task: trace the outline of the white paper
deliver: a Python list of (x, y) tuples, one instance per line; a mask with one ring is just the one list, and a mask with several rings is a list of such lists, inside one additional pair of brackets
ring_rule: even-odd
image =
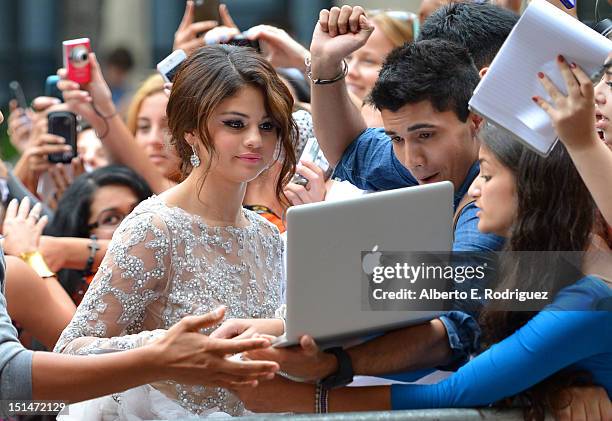
[(549, 117), (531, 98), (538, 95), (550, 102), (550, 98), (540, 83), (536, 73), (544, 72), (561, 91), (565, 93), (565, 83), (556, 63), (556, 57), (561, 53), (569, 63), (576, 62), (589, 76), (600, 69), (612, 48), (612, 42), (576, 19), (570, 16), (544, 0), (533, 0), (527, 8), (493, 61), (488, 71), (475, 90), (469, 104), (470, 108), (493, 123), (513, 133), (530, 148), (543, 155), (547, 155), (556, 142), (556, 135)]

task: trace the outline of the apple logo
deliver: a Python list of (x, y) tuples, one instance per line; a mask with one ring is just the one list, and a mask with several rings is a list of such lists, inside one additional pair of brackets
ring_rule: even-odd
[(378, 249), (378, 245), (375, 245), (372, 250), (372, 253), (368, 253), (363, 257), (362, 266), (364, 272), (368, 275), (374, 274), (374, 268), (380, 266), (380, 261), (382, 253), (377, 251)]

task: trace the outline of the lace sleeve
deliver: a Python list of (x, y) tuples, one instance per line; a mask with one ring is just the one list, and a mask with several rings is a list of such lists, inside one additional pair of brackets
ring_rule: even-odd
[(62, 334), (53, 351), (72, 354), (83, 354), (107, 352), (134, 348), (145, 344), (152, 338), (164, 334), (162, 330), (145, 330), (158, 328), (160, 322), (155, 322), (155, 314), (159, 314), (162, 308), (171, 268), (171, 246), (168, 229), (164, 221), (156, 214), (149, 212), (132, 215), (125, 220), (116, 231), (101, 265), (96, 275), (71, 321)]

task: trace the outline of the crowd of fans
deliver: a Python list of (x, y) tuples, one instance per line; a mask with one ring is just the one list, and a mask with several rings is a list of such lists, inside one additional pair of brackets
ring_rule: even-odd
[[(520, 17), (518, 3), (423, 1), (418, 13), (344, 6), (321, 11), (308, 50), (282, 29), (262, 24), (241, 33), (224, 5), (220, 7), (221, 22), (194, 22), (194, 2), (189, 0), (173, 44), (187, 54), (170, 84), (153, 72), (130, 94), (121, 73), (134, 65), (122, 50), (113, 57), (118, 70), (103, 72), (94, 53), (88, 54), (92, 80), (82, 85), (68, 78), (66, 68), (58, 69), (60, 98), (37, 97), (26, 110), (11, 101), (7, 132), (20, 157), (14, 165), (0, 162), (3, 207), (0, 312), (0, 399), (55, 399), (72, 403), (61, 419), (155, 419), (257, 412), (324, 412), (497, 406), (522, 408), (526, 419), (612, 419), (612, 190), (612, 47), (597, 81), (561, 54), (554, 59), (566, 85), (557, 87), (544, 73), (536, 75), (550, 98), (532, 98), (549, 116), (560, 140), (548, 157), (539, 156), (468, 108), (468, 100)], [(336, 353), (324, 352), (308, 334), (293, 348), (273, 348), (272, 341), (284, 333), (283, 311), (285, 215), (288, 207), (449, 180), (454, 186), (453, 252), (549, 252), (550, 266), (532, 264), (529, 258), (502, 265), (501, 286), (528, 288), (551, 281), (553, 302), (538, 312), (499, 311), (484, 305), (470, 312), (457, 308), (428, 322), (394, 330)], [(52, 164), (49, 154), (73, 150), (63, 137), (48, 133), (48, 114), (68, 110), (79, 117), (75, 156), (70, 164)], [(401, 373), (409, 382), (384, 386), (346, 387), (337, 374), (348, 366), (352, 375), (381, 376)], [(300, 158), (306, 142), (315, 137), (334, 173)], [(567, 251), (590, 257), (577, 262), (581, 270), (571, 274), (557, 263)], [(426, 369), (446, 372), (436, 384), (415, 383)], [(259, 43), (260, 50), (225, 43), (240, 34)]]

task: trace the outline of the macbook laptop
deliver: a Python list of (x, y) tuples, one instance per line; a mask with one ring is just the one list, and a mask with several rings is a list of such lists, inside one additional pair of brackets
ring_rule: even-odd
[(368, 311), (362, 309), (362, 270), (361, 252), (376, 249), (380, 251), (431, 251), (448, 252), (452, 248), (453, 184), (447, 181), (431, 184), (369, 194), (339, 202), (324, 202), (291, 207), (287, 213), (287, 238), (286, 333), (275, 341), (275, 346), (289, 346), (297, 344), (302, 335), (309, 334), (320, 344), (340, 344), (347, 339), (419, 323), (436, 317), (440, 313), (433, 311)]

